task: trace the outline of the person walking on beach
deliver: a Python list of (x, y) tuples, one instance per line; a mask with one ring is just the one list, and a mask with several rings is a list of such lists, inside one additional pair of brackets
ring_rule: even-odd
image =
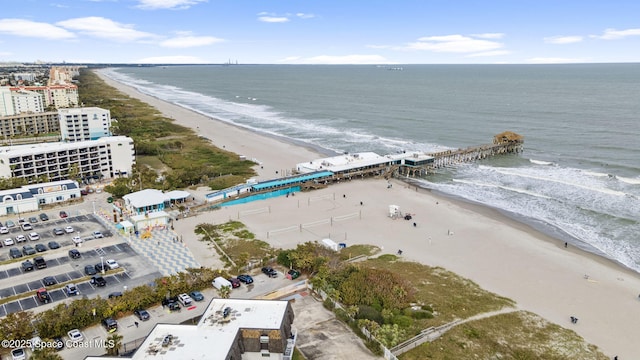
[(137, 329), (139, 327), (139, 323), (136, 321), (135, 320), (134, 324)]
[(568, 243), (566, 241), (564, 244), (565, 249), (566, 248), (568, 247)]

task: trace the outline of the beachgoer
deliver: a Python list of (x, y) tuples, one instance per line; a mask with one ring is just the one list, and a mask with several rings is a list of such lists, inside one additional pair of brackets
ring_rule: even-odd
[(566, 248), (568, 247), (568, 243), (566, 241), (564, 244), (565, 249)]
[(414, 221), (413, 226), (416, 227), (417, 227), (417, 225)]
[(400, 248), (397, 253), (397, 255), (402, 255), (403, 252)]
[(346, 198), (346, 194), (343, 194), (343, 198)]
[(135, 320), (134, 324), (136, 327), (137, 329), (139, 327), (139, 323), (136, 321)]
[(363, 204), (363, 202), (361, 200), (360, 203), (361, 207)]

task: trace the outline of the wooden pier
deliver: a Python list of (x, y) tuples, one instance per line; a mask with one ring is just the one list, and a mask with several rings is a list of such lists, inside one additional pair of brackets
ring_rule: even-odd
[(454, 150), (449, 150), (433, 153), (428, 153), (424, 155), (433, 159), (416, 164), (407, 161), (395, 169), (397, 175), (414, 177), (423, 176), (440, 168), (451, 166), (462, 163), (466, 163), (484, 159), (489, 157), (498, 155), (519, 153), (523, 152), (524, 138), (522, 135), (507, 131), (494, 136), (493, 143)]

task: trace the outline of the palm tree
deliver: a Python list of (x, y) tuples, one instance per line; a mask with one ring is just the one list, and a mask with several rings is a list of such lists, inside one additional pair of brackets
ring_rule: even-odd
[(218, 293), (221, 299), (228, 299), (230, 296), (231, 291), (231, 287), (227, 286), (222, 286), (219, 290), (218, 288)]
[(119, 350), (122, 344), (122, 342), (123, 336), (119, 334), (115, 333), (114, 333), (107, 338), (107, 345), (106, 347), (107, 351), (107, 355), (119, 355)]

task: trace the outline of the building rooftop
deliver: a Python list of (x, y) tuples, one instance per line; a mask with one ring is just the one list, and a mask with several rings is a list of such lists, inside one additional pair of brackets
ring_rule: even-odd
[(391, 161), (388, 157), (382, 156), (372, 152), (364, 152), (360, 153), (346, 154), (313, 160), (309, 162), (299, 163), (296, 167), (298, 171), (303, 173), (326, 170), (334, 172), (340, 172), (351, 169), (381, 164)]
[(0, 154), (6, 154), (9, 156), (25, 156), (34, 154), (36, 152), (45, 152), (70, 150), (101, 145), (108, 143), (113, 143), (121, 141), (127, 142), (133, 141), (131, 138), (124, 136), (113, 136), (111, 137), (106, 137), (95, 140), (91, 140), (74, 142), (61, 142), (41, 143), (22, 145), (4, 146), (0, 148)]
[(189, 192), (176, 190), (165, 193), (156, 189), (146, 189), (126, 195), (123, 198), (127, 206), (131, 206), (135, 208), (139, 208), (161, 204), (165, 202), (180, 200), (183, 200), (191, 196)]

